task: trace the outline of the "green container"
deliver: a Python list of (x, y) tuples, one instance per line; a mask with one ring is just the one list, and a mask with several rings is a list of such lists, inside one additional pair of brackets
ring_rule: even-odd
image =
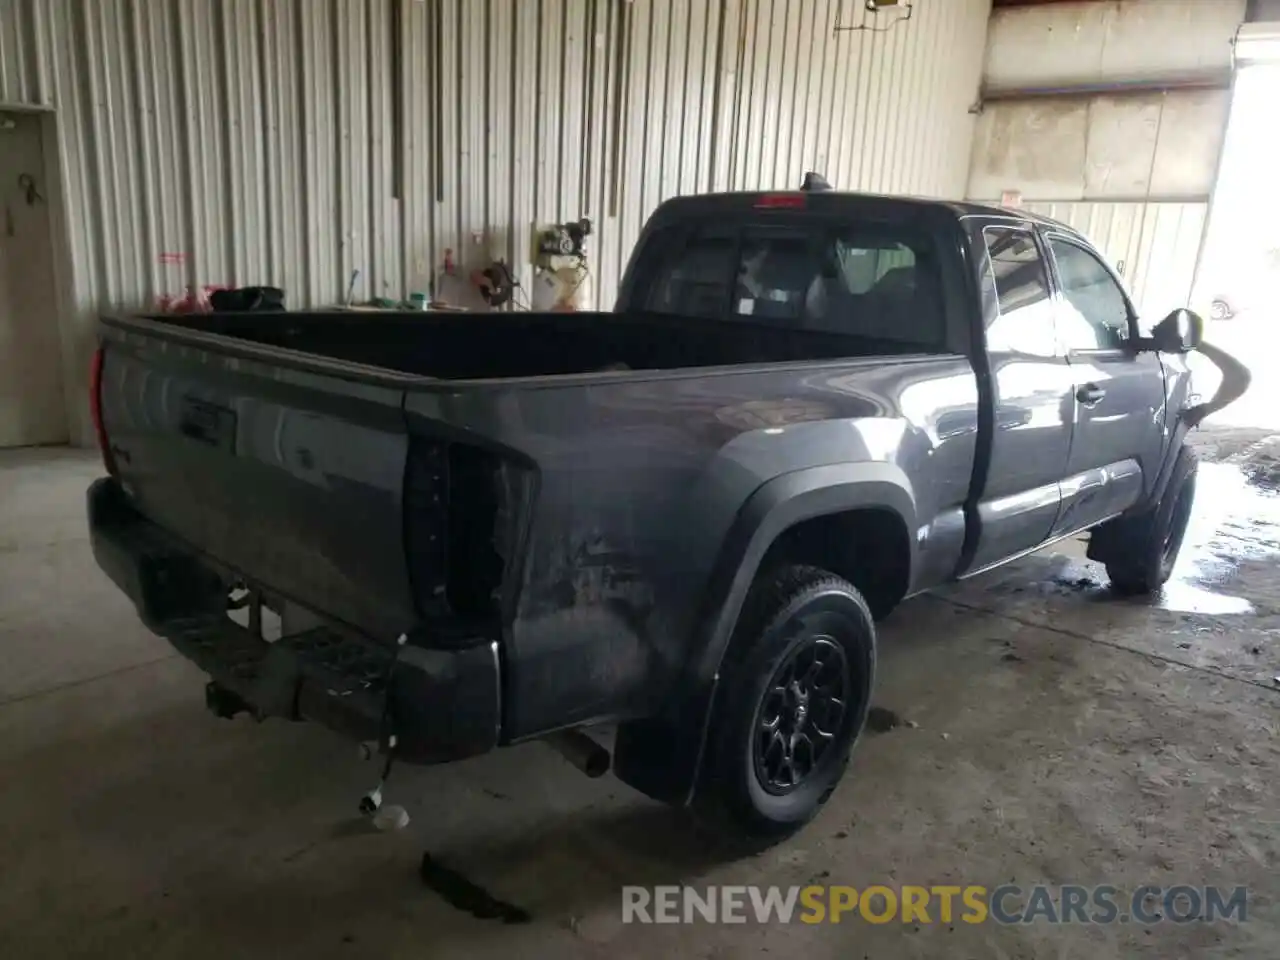
[(409, 298), (409, 308), (416, 311), (426, 311), (428, 302), (426, 294), (421, 292), (411, 292)]

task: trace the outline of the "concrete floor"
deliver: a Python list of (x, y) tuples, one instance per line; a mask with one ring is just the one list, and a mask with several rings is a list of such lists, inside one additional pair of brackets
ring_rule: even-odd
[[(909, 602), (884, 625), (878, 703), (915, 724), (864, 737), (843, 785), (817, 822), (795, 840), (753, 858), (736, 860), (681, 818), (640, 798), (612, 779), (586, 781), (541, 744), (501, 752), (450, 768), (397, 771), (391, 793), (414, 817), (407, 831), (374, 835), (352, 813), (375, 773), (348, 744), (308, 725), (217, 721), (201, 705), (202, 676), (140, 627), (131, 608), (95, 569), (85, 539), (81, 494), (99, 469), (93, 456), (67, 450), (0, 453), (0, 955), (8, 957), (495, 957), (804, 956), (808, 958), (1002, 957), (1274, 956), (1280, 931), (1280, 801), (1277, 797), (1280, 599), (1273, 558), (1280, 545), (1273, 495), (1245, 483), (1237, 466), (1210, 467), (1188, 553), (1163, 606), (1113, 599), (1077, 552), (1033, 557), (970, 584)], [(892, 925), (623, 927), (619, 907), (621, 884), (803, 884), (814, 881), (855, 885), (969, 883), (1247, 884), (1251, 890), (1248, 923), (1101, 927)], [(416, 874), (423, 849), (535, 918), (527, 927), (473, 919), (422, 885)], [(1270, 447), (1247, 432), (1207, 446), (1210, 455), (1270, 464)]]

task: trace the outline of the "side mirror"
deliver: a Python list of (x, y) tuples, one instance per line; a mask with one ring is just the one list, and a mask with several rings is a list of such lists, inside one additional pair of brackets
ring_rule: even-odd
[(1178, 308), (1173, 311), (1154, 328), (1150, 343), (1152, 348), (1160, 352), (1177, 353), (1189, 353), (1199, 346), (1203, 337), (1204, 322), (1198, 314), (1186, 308)]

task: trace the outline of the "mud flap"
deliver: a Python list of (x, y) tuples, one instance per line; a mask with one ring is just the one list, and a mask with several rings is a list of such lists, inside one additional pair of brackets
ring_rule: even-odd
[(709, 691), (701, 695), (694, 694), (687, 697), (675, 716), (628, 721), (619, 725), (615, 741), (614, 770), (620, 780), (654, 800), (676, 806), (687, 806), (692, 800), (705, 739), (705, 726), (709, 720), (712, 695)]

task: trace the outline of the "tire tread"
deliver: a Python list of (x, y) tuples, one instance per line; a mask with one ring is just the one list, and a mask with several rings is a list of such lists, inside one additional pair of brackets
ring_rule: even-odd
[(865, 711), (844, 746), (835, 769), (839, 771), (833, 783), (821, 794), (809, 815), (799, 822), (772, 822), (756, 811), (745, 809), (740, 799), (732, 798), (727, 771), (732, 769), (732, 755), (737, 746), (730, 734), (738, 727), (734, 720), (743, 708), (754, 712), (755, 704), (742, 702), (755, 677), (747, 670), (762, 641), (778, 623), (791, 615), (809, 597), (836, 590), (855, 602), (859, 616), (869, 632), (872, 644), (871, 663), (874, 676), (874, 619), (866, 601), (855, 587), (834, 573), (811, 565), (791, 564), (760, 573), (747, 594), (723, 661), (702, 784), (695, 803), (703, 818), (722, 832), (728, 831), (736, 840), (754, 845), (774, 843), (799, 829), (827, 802), (842, 775), (865, 718)]

